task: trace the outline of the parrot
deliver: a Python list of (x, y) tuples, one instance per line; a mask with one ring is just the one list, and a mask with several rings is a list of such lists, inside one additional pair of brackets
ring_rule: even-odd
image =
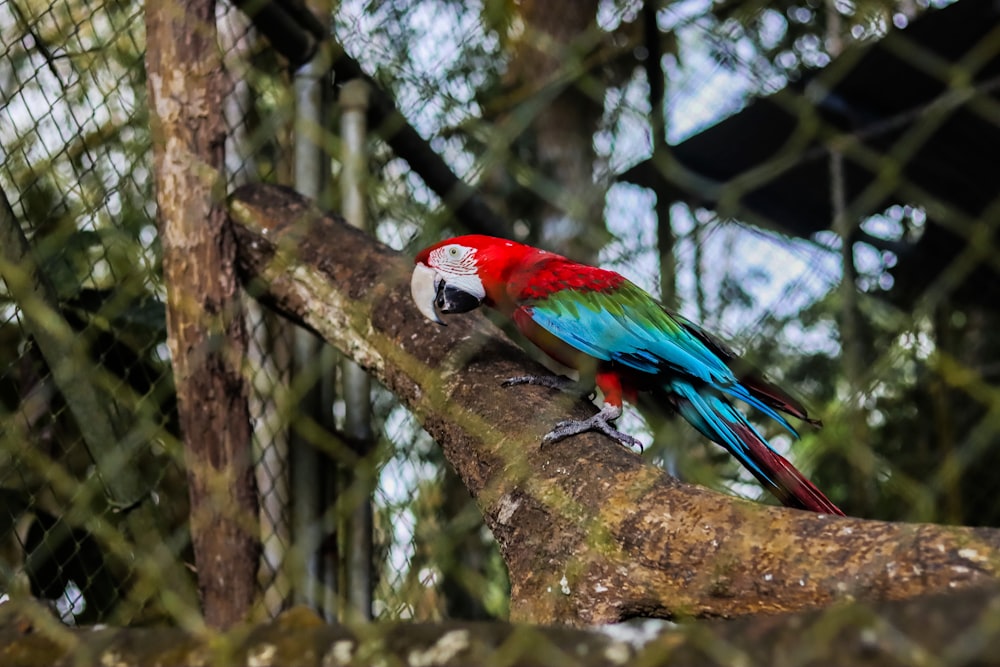
[[(830, 515), (844, 513), (786, 459), (777, 453), (732, 401), (740, 401), (775, 421), (797, 438), (798, 434), (782, 413), (817, 426), (821, 423), (811, 418), (802, 404), (743, 362), (731, 348), (690, 320), (668, 310), (644, 290), (617, 272), (579, 263), (552, 252), (502, 238), (473, 234), (443, 240), (418, 252), (411, 278), (411, 295), (420, 314), (436, 324), (447, 324), (441, 316), (466, 313), (484, 305), (507, 317), (527, 340), (560, 364), (576, 371), (585, 386), (596, 386), (603, 395), (603, 406), (589, 419), (560, 421), (542, 440), (547, 444), (589, 431), (601, 432), (625, 447), (642, 449), (641, 441), (616, 429), (614, 423), (623, 413), (623, 400), (635, 403), (639, 392), (648, 392), (686, 420), (704, 436), (725, 448), (784, 505)], [(561, 376), (520, 376), (503, 381), (505, 386), (528, 384), (564, 389), (578, 383)]]

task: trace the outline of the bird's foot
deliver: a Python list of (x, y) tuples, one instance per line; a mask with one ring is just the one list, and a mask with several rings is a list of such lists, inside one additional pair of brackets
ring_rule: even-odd
[(585, 390), (580, 383), (561, 375), (549, 375), (543, 376), (525, 375), (523, 376), (517, 376), (508, 378), (501, 382), (502, 387), (510, 387), (520, 385), (528, 385), (539, 386), (577, 395), (584, 396), (590, 393)]
[(586, 420), (568, 420), (559, 422), (543, 439), (543, 445), (556, 442), (570, 436), (590, 431), (597, 431), (611, 438), (627, 449), (637, 448), (640, 454), (643, 450), (643, 444), (639, 440), (616, 429), (611, 423), (622, 415), (622, 409), (617, 406), (605, 404), (601, 411)]

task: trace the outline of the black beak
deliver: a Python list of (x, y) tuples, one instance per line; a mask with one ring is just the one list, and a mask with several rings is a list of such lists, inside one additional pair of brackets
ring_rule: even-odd
[(439, 314), (464, 313), (473, 310), (481, 304), (485, 296), (477, 296), (447, 283), (445, 277), (432, 268), (422, 263), (416, 263), (411, 279), (411, 294), (415, 304), (423, 316), (429, 320), (442, 325), (446, 324)]
[(481, 305), (482, 300), (473, 295), (447, 284), (443, 279), (438, 284), (434, 303), (438, 311), (443, 314), (465, 313), (475, 309)]

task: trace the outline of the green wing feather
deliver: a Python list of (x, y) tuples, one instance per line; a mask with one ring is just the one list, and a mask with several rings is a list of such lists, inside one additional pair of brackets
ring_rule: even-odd
[(603, 290), (562, 289), (523, 307), (535, 323), (567, 344), (599, 360), (617, 364), (638, 372), (662, 377), (665, 383), (679, 380), (699, 384), (703, 383), (759, 409), (793, 434), (798, 434), (775, 408), (797, 415), (806, 413), (793, 399), (762, 379), (742, 384), (728, 364), (737, 358), (726, 347), (702, 330), (685, 320), (678, 321), (653, 298), (633, 283), (625, 281), (613, 289)]
[(564, 342), (600, 360), (618, 363), (641, 372), (655, 374), (668, 371), (693, 377), (713, 385), (726, 386), (737, 381), (731, 369), (700, 340), (676, 320), (657, 302), (639, 287), (627, 281), (612, 290), (596, 291), (569, 289), (554, 292), (526, 307), (535, 322)]

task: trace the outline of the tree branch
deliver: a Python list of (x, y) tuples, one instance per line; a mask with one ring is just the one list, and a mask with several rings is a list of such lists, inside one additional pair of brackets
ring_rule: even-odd
[(381, 623), (352, 628), (341, 625), (326, 625), (312, 612), (298, 606), (266, 624), (225, 634), (196, 637), (175, 628), (101, 628), (69, 629), (58, 625), (47, 612), (25, 603), (10, 603), (0, 608), (0, 650), (6, 667), (27, 667), (42, 664), (66, 666), (85, 664), (144, 665), (347, 665), (376, 664), (472, 667), (501, 663), (513, 667), (617, 666), (639, 664), (648, 666), (815, 665), (855, 667), (862, 665), (1000, 664), (1000, 639), (996, 591), (966, 591), (956, 594), (869, 606), (856, 603), (825, 612), (674, 625), (647, 621), (639, 625), (581, 630), (496, 623)]
[(326, 38), (326, 30), (321, 22), (301, 3), (294, 1), (273, 2), (269, 0), (233, 0), (233, 4), (246, 14), (253, 24), (268, 40), (276, 51), (288, 59), (291, 68), (298, 68), (314, 57), (321, 41)]
[(752, 503), (681, 483), (599, 435), (587, 433), (541, 449), (540, 438), (557, 419), (588, 416), (595, 408), (581, 401), (571, 402), (540, 387), (500, 388), (503, 377), (543, 372), (480, 315), (450, 318), (448, 328), (426, 323), (412, 304), (406, 285), (412, 262), (333, 217), (322, 215), (309, 201), (284, 188), (246, 185), (233, 195), (229, 205), (239, 243), (239, 261), (252, 294), (312, 329), (368, 370), (416, 414), (475, 497), (500, 547), (512, 580), (512, 618), (535, 622), (585, 624), (615, 621), (631, 617), (726, 616), (817, 608), (841, 599), (898, 599), (995, 582), (1000, 530), (898, 523), (832, 517)]
[(368, 84), (370, 92), (369, 105), (367, 111), (369, 127), (380, 136), (400, 158), (404, 159), (413, 170), (467, 229), (473, 232), (504, 237), (511, 237), (511, 227), (486, 202), (476, 188), (459, 178), (445, 161), (417, 131), (399, 110), (391, 96), (373, 79), (364, 72), (358, 62), (348, 55), (343, 46), (331, 38), (328, 43), (332, 54), (332, 69), (337, 80), (344, 81), (360, 78)]

